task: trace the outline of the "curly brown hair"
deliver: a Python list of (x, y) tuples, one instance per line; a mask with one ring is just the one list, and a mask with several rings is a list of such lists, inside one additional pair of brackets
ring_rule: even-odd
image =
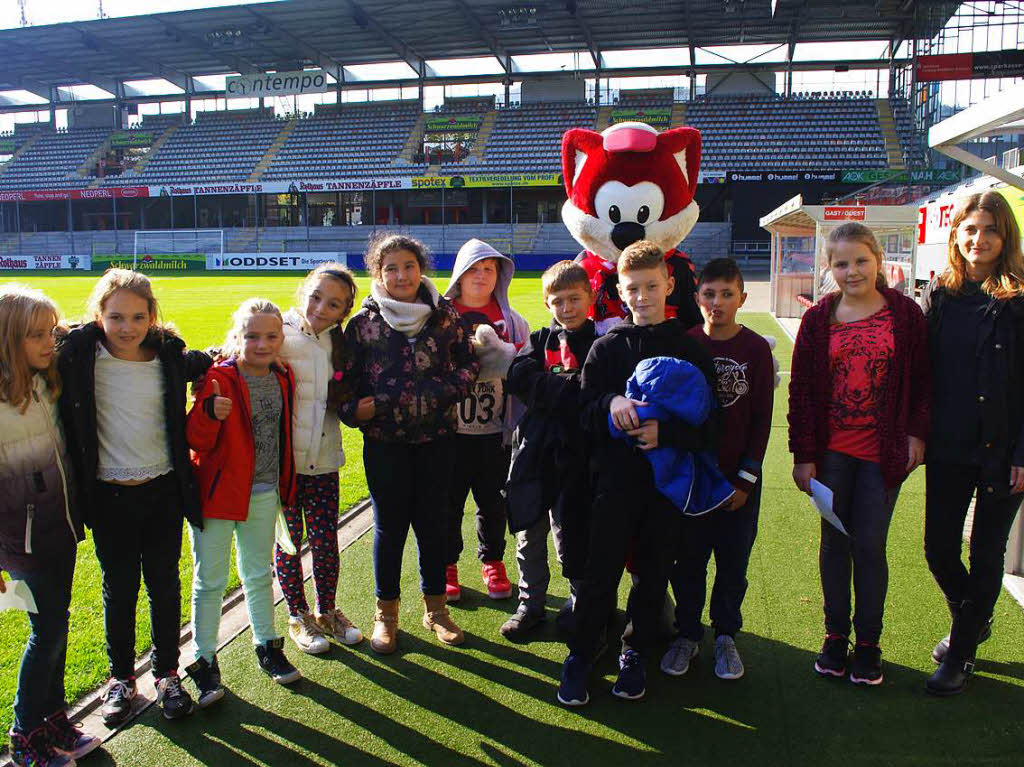
[(379, 282), (384, 258), (387, 254), (401, 250), (406, 250), (415, 256), (419, 264), (421, 272), (426, 273), (431, 268), (431, 260), (429, 250), (425, 244), (415, 238), (401, 234), (389, 232), (380, 232), (370, 239), (364, 259), (365, 266), (371, 278)]

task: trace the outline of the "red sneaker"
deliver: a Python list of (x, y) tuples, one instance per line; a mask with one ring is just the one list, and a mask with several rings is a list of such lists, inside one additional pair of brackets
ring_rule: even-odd
[(481, 570), (482, 577), (490, 599), (505, 599), (511, 597), (512, 585), (507, 576), (505, 567), (503, 562), (499, 560), (483, 562)]
[(445, 590), (447, 601), (449, 603), (459, 602), (461, 595), (461, 588), (458, 578), (458, 568), (456, 564), (446, 565), (445, 572), (445, 579), (446, 583)]

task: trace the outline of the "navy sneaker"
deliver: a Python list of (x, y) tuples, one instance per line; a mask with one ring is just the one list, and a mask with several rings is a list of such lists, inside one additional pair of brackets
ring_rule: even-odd
[(590, 665), (577, 655), (570, 654), (564, 663), (561, 680), (557, 695), (558, 701), (567, 706), (583, 706), (589, 702), (589, 694), (587, 690), (587, 679), (591, 669)]
[(852, 683), (873, 686), (881, 684), (883, 680), (883, 675), (881, 658), (882, 654), (880, 647), (876, 644), (858, 642), (854, 648), (849, 677)]
[(638, 700), (644, 697), (646, 690), (646, 676), (642, 656), (636, 651), (631, 649), (626, 651), (619, 657), (619, 674), (615, 684), (612, 689), (612, 694), (621, 699), (630, 700)]
[(837, 634), (827, 634), (824, 642), (815, 662), (814, 669), (821, 676), (842, 677), (846, 675), (846, 671), (848, 656), (849, 640), (845, 636)]

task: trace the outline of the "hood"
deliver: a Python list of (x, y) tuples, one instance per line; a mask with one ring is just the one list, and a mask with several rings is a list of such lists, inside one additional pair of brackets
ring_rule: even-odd
[(329, 326), (318, 334), (312, 328), (306, 317), (299, 310), (292, 308), (282, 315), (283, 324), (299, 332), (317, 339), (322, 335), (330, 333), (334, 328), (338, 327), (339, 323)]
[(466, 242), (458, 251), (449, 283), (444, 295), (448, 300), (458, 299), (460, 295), (459, 280), (468, 269), (475, 263), (483, 259), (492, 258), (498, 259), (499, 271), (494, 296), (507, 320), (510, 315), (509, 308), (508, 291), (515, 269), (514, 262), (508, 257), (504, 255), (488, 244), (475, 238)]

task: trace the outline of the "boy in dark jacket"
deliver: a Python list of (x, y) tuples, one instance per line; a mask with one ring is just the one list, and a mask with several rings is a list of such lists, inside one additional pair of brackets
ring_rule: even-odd
[(699, 278), (698, 301), (705, 322), (688, 332), (712, 354), (716, 372), (716, 384), (721, 438), (717, 457), (720, 470), (736, 489), (728, 506), (702, 516), (684, 517), (677, 559), (671, 580), (677, 604), (676, 620), (680, 633), (662, 659), (661, 670), (676, 677), (686, 673), (691, 659), (697, 655), (704, 630), (701, 621), (706, 596), (707, 564), (713, 552), (717, 570), (711, 597), (711, 621), (715, 630), (715, 674), (722, 679), (739, 679), (745, 671), (733, 638), (742, 626), (741, 606), (747, 588), (746, 571), (757, 528), (761, 489), (761, 468), (771, 429), (774, 395), (774, 374), (771, 349), (765, 338), (736, 322), (736, 315), (746, 298), (742, 273), (733, 259), (716, 259), (708, 263)]
[(550, 575), (546, 542), (549, 529), (554, 537), (556, 555), (574, 595), (573, 580), (581, 575), (586, 539), (585, 517), (589, 501), (585, 441), (578, 418), (581, 367), (595, 338), (594, 322), (587, 316), (594, 297), (584, 268), (570, 261), (559, 261), (542, 274), (542, 289), (545, 305), (554, 317), (550, 326), (531, 333), (528, 344), (511, 363), (505, 388), (524, 403), (528, 409), (516, 432), (513, 463), (507, 489), (510, 529), (517, 533), (516, 556), (519, 573), (519, 608), (499, 629), (506, 638), (519, 638), (543, 620)]
[[(589, 544), (584, 579), (580, 582), (575, 608), (576, 629), (563, 670), (557, 699), (565, 705), (576, 706), (588, 703), (587, 681), (596, 648), (613, 604), (627, 557), (631, 552), (639, 580), (631, 603), (633, 631), (619, 660), (620, 672), (612, 692), (620, 698), (634, 700), (644, 696), (646, 685), (642, 654), (656, 637), (682, 514), (656, 489), (651, 465), (643, 453), (661, 445), (687, 451), (714, 449), (714, 418), (701, 427), (692, 427), (678, 420), (660, 422), (643, 417), (644, 404), (623, 397), (626, 383), (640, 361), (661, 355), (686, 360), (700, 369), (710, 385), (715, 379), (711, 358), (677, 318), (666, 318), (666, 299), (674, 287), (660, 248), (645, 240), (626, 247), (618, 263), (621, 294), (631, 314), (593, 344), (583, 368), (581, 384), (582, 423), (593, 449), (591, 466), (595, 495), (591, 510)], [(633, 437), (632, 443), (610, 437), (609, 415), (613, 424)]]

